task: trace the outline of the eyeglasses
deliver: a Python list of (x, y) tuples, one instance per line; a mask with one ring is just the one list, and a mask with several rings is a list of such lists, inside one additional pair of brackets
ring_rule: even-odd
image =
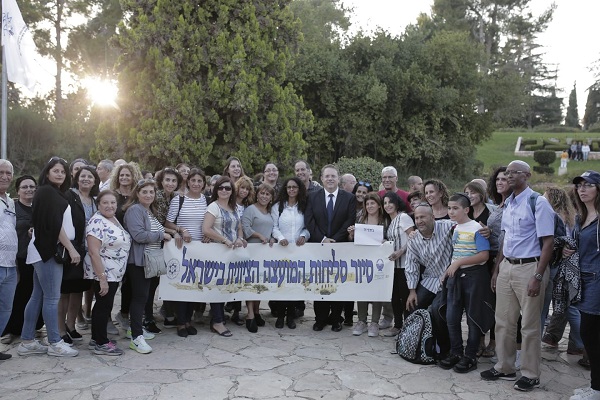
[(138, 181), (137, 185), (140, 186), (141, 186), (147, 183), (151, 183), (154, 184), (155, 182), (155, 180), (150, 178), (151, 179), (143, 179)]
[(507, 176), (510, 176), (514, 174), (523, 174), (527, 173), (525, 171), (513, 170), (507, 170), (503, 173)]
[(286, 186), (286, 189), (289, 190), (298, 190), (299, 188), (299, 186)]
[(50, 163), (54, 161), (61, 161), (65, 163), (66, 165), (67, 161), (66, 160), (57, 156), (53, 156), (55, 157), (51, 157), (47, 163)]
[(221, 190), (228, 191), (226, 192), (232, 191), (232, 187), (230, 186), (219, 186), (218, 189), (218, 191), (223, 191)]
[(371, 184), (368, 182), (363, 181), (359, 181), (358, 184), (359, 186), (363, 186), (369, 188), (371, 187)]
[(21, 186), (18, 188), (24, 190), (29, 189), (36, 189), (36, 186), (34, 185), (23, 185), (25, 186)]
[(592, 184), (591, 184), (587, 182), (583, 183), (580, 183), (575, 185), (575, 188), (578, 190), (583, 189), (587, 190), (590, 189), (596, 185)]
[(265, 173), (278, 172), (278, 169), (276, 168), (272, 169), (267, 169), (263, 172)]

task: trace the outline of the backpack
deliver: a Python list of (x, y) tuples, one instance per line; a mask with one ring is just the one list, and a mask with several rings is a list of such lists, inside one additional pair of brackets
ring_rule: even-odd
[[(554, 221), (554, 237), (556, 238), (561, 237), (566, 235), (566, 229), (565, 224), (558, 214), (555, 212)], [(553, 253), (550, 261), (548, 265), (551, 267), (555, 267), (562, 256), (562, 249), (553, 249)], [(531, 195), (529, 199), (529, 204), (535, 219), (536, 201), (540, 194), (534, 191)], [(542, 241), (540, 238), (540, 250), (542, 247)]]
[(405, 319), (404, 323), (396, 339), (396, 351), (402, 358), (412, 363), (419, 364), (431, 364), (435, 363), (434, 354), (435, 356), (435, 343), (430, 312), (424, 309), (417, 309)]

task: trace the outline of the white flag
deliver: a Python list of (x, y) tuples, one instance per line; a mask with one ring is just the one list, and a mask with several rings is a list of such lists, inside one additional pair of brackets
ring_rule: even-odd
[(33, 91), (39, 78), (38, 75), (39, 68), (36, 59), (39, 59), (38, 53), (31, 34), (22, 17), (21, 13), (15, 0), (2, 0), (2, 45), (5, 49), (7, 77), (12, 82), (21, 84)]

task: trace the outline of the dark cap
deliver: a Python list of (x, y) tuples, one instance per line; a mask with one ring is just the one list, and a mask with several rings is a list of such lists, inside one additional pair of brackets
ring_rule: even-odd
[(600, 173), (597, 172), (592, 170), (587, 170), (589, 171), (586, 171), (580, 176), (573, 179), (573, 183), (576, 184), (584, 180), (589, 183), (594, 184), (600, 184)]

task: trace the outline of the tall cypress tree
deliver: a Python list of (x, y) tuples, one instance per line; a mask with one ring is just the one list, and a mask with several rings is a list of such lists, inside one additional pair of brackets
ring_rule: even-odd
[(571, 92), (569, 96), (569, 103), (567, 109), (567, 113), (565, 119), (565, 125), (569, 127), (575, 127), (580, 128), (578, 113), (577, 97), (576, 88), (576, 83), (575, 83)]
[(208, 0), (200, 2), (150, 0), (146, 1), (124, 0), (122, 5), (127, 21), (121, 25), (117, 43), (121, 53), (119, 78), (121, 117), (116, 128), (117, 141), (110, 137), (111, 131), (106, 125), (99, 127), (96, 155), (123, 153), (149, 167), (155, 168), (183, 161), (204, 167), (211, 173), (221, 170), (227, 157), (232, 155), (239, 156), (247, 170), (260, 167), (269, 159), (284, 165), (291, 165), (294, 159), (304, 156), (305, 146), (302, 135), (312, 129), (312, 117), (291, 85), (284, 85), (287, 67), (300, 36), (298, 23), (288, 8), (289, 1), (261, 0)]

